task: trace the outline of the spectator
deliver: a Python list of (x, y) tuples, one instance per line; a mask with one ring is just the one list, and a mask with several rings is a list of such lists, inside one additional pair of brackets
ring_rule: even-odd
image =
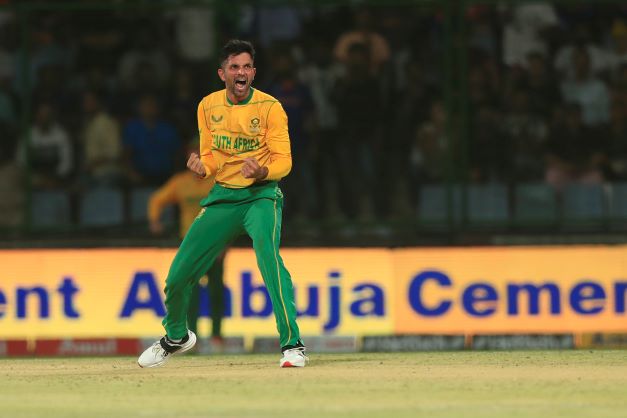
[(165, 100), (163, 87), (160, 83), (156, 69), (150, 61), (142, 61), (134, 69), (135, 72), (132, 75), (132, 83), (120, 86), (116, 103), (114, 109), (118, 118), (125, 120), (133, 116), (135, 109), (135, 105), (141, 97), (150, 95), (155, 97), (160, 102)]
[(371, 75), (377, 75), (381, 72), (383, 65), (389, 61), (391, 53), (390, 48), (386, 39), (374, 30), (372, 14), (368, 9), (361, 9), (355, 13), (354, 18), (355, 20), (354, 29), (343, 34), (338, 39), (334, 48), (334, 55), (340, 62), (349, 64), (351, 52), (350, 51), (354, 44), (358, 43), (368, 50), (368, 62), (366, 62), (364, 68), (369, 68)]
[(160, 109), (156, 98), (151, 95), (145, 95), (140, 98), (138, 106), (139, 117), (128, 122), (124, 128), (123, 135), (126, 162), (130, 180), (133, 185), (156, 186), (163, 184), (174, 172), (177, 159), (182, 151), (182, 145), (178, 134), (173, 125), (159, 117)]
[(348, 179), (359, 179), (359, 181), (346, 186), (345, 192), (349, 197), (350, 212), (365, 221), (372, 220), (375, 214), (373, 190), (377, 190), (377, 180), (381, 180), (380, 176), (375, 176), (374, 158), (379, 137), (382, 120), (382, 96), (378, 78), (369, 72), (364, 70), (371, 61), (369, 55), (370, 49), (361, 43), (354, 43), (348, 49), (345, 74), (338, 82), (334, 93), (338, 112), (338, 116), (341, 123), (337, 146), (341, 161), (340, 167), (345, 171), (342, 177)]
[(47, 65), (39, 68), (37, 83), (32, 92), (32, 103), (40, 103), (45, 102), (50, 104), (55, 110), (56, 116), (65, 127), (71, 130), (77, 125), (76, 115), (79, 113), (74, 110), (76, 100), (71, 95), (70, 91), (67, 87), (67, 73), (61, 66)]
[[(444, 76), (441, 63), (433, 59), (434, 56), (440, 56), (442, 50), (441, 37), (430, 18), (419, 13), (414, 15), (404, 15), (405, 25), (412, 29), (407, 32), (401, 31), (394, 34), (396, 38), (393, 50), (391, 65), (393, 69), (391, 76), (394, 92), (401, 90), (408, 86), (408, 67), (412, 61), (419, 66), (421, 80), (421, 84), (439, 85)], [(427, 102), (424, 107), (429, 107)]]
[(204, 91), (194, 86), (192, 72), (185, 67), (179, 67), (175, 72), (174, 78), (169, 100), (168, 99), (169, 118), (174, 124), (182, 137), (192, 137), (197, 134), (195, 117), (198, 103), (202, 97), (198, 97), (198, 91)]
[(611, 110), (611, 117), (607, 132), (603, 136), (608, 138), (608, 158), (606, 170), (606, 174), (609, 179), (623, 181), (627, 180), (627, 103), (621, 100), (613, 100)]
[(573, 57), (574, 78), (563, 82), (561, 86), (562, 97), (566, 102), (579, 104), (581, 106), (583, 121), (586, 126), (596, 126), (609, 121), (609, 109), (610, 103), (609, 92), (604, 82), (592, 74), (590, 64), (590, 59), (587, 49), (580, 47), (574, 50)]
[(12, 21), (12, 16), (2, 16), (0, 13), (0, 124), (4, 124), (11, 128), (17, 127), (17, 102), (13, 85), (13, 81), (15, 70), (14, 46), (11, 38), (17, 36), (10, 30), (14, 28), (8, 23)]
[(15, 127), (17, 124), (17, 112), (16, 99), (10, 88), (10, 80), (0, 70), (0, 123)]
[(531, 53), (538, 53), (546, 55), (549, 51), (549, 47), (548, 43), (543, 35), (558, 25), (559, 21), (558, 17), (553, 6), (544, 2), (514, 6), (512, 13), (512, 20), (505, 25), (503, 32), (503, 61), (506, 66), (520, 66), (525, 67), (527, 64), (527, 56)]
[(501, 105), (502, 90), (501, 75), (499, 66), (494, 57), (486, 55), (480, 51), (472, 50), (471, 63), (468, 75), (468, 80), (469, 98), (472, 106), (476, 108), (482, 106), (497, 107)]
[(344, 218), (341, 208), (342, 192), (349, 179), (342, 179), (342, 170), (340, 170), (340, 159), (336, 145), (338, 136), (338, 119), (337, 108), (333, 100), (333, 92), (342, 74), (343, 69), (341, 65), (333, 60), (331, 49), (325, 42), (318, 40), (313, 40), (309, 48), (309, 61), (300, 69), (299, 78), (310, 88), (315, 116), (313, 139), (324, 152), (318, 153), (319, 166), (323, 180), (321, 184), (321, 192), (323, 208), (328, 218)]
[(19, 74), (19, 72), (16, 74), (16, 51), (19, 45), (20, 37), (19, 27), (12, 13), (8, 12), (0, 12), (0, 79), (8, 80), (10, 85), (13, 81), (14, 76)]
[(615, 20), (612, 26), (611, 33), (611, 48), (608, 52), (611, 65), (612, 76), (615, 76), (627, 63), (627, 24), (622, 20)]
[(552, 71), (544, 55), (537, 53), (533, 53), (528, 56), (528, 62), (526, 76), (522, 87), (526, 92), (528, 96), (529, 111), (540, 117), (545, 118), (560, 101), (560, 94), (558, 84), (556, 80), (553, 76)]
[(338, 119), (336, 106), (332, 99), (334, 89), (343, 74), (343, 66), (333, 60), (330, 49), (327, 44), (319, 41), (314, 41), (310, 47), (309, 61), (299, 69), (299, 79), (308, 86), (311, 91), (312, 98), (315, 111), (316, 125), (324, 138), (338, 129)]
[[(416, 190), (415, 183), (434, 180), (433, 171), (441, 172), (443, 165), (436, 169), (435, 165), (442, 163), (441, 157), (442, 145), (439, 140), (444, 139), (445, 121), (443, 104), (438, 99), (429, 106), (433, 99), (436, 90), (427, 82), (421, 65), (414, 59), (407, 61), (405, 68), (405, 84), (395, 91), (396, 102), (391, 117), (393, 124), (391, 130), (395, 139), (386, 144), (388, 154), (384, 166), (397, 190), (392, 192), (394, 198), (391, 204), (393, 214), (404, 216), (411, 213), (411, 202)], [(432, 160), (427, 155), (433, 152), (439, 156)], [(429, 121), (418, 127), (417, 121)], [(409, 179), (406, 173), (412, 173)]]
[(403, 140), (414, 136), (417, 120), (424, 120), (433, 115), (433, 104), (429, 107), (436, 92), (436, 88), (427, 82), (421, 66), (416, 60), (411, 60), (406, 63), (404, 77), (406, 81), (404, 85), (399, 87), (395, 92), (396, 104), (394, 113), (398, 130), (397, 134), (399, 139), (400, 152), (406, 156), (409, 147), (411, 143), (411, 139)]
[(23, 221), (24, 205), (24, 188), (22, 171), (16, 162), (15, 155), (16, 141), (9, 127), (5, 124), (0, 124), (0, 133), (3, 139), (0, 143), (0, 197), (0, 228), (17, 227), (21, 225)]
[(280, 5), (273, 5), (269, 6), (262, 6), (257, 8), (256, 23), (258, 25), (259, 41), (262, 46), (266, 48), (270, 47), (274, 44), (278, 43), (286, 45), (291, 43), (299, 38), (302, 30), (302, 15), (305, 9), (301, 7), (296, 7), (289, 5), (284, 6)]
[(84, 180), (90, 185), (121, 185), (123, 177), (121, 162), (122, 150), (118, 123), (104, 109), (101, 95), (95, 91), (86, 91), (83, 96), (83, 107), (84, 115), (82, 131), (83, 163)]
[[(190, 74), (195, 86), (202, 86), (200, 91), (204, 91), (215, 83), (215, 75), (209, 70), (215, 67), (216, 47), (218, 41), (216, 37), (221, 31), (216, 30), (215, 24), (218, 20), (216, 16), (218, 14), (213, 7), (201, 5), (197, 6), (181, 6), (166, 14), (172, 21), (174, 36), (174, 51), (180, 67), (184, 68), (186, 72)], [(195, 114), (195, 110), (191, 113), (192, 119)], [(177, 72), (175, 79), (181, 75)], [(193, 90), (198, 92), (198, 87)], [(192, 122), (192, 127), (196, 122)]]
[(494, 31), (494, 19), (493, 8), (487, 5), (475, 5), (468, 7), (467, 16), (467, 20), (469, 20), (469, 25), (468, 44), (471, 48), (479, 50), (485, 54), (491, 56), (496, 56), (498, 49), (498, 40), (496, 36), (496, 31)]
[(68, 34), (66, 28), (67, 22), (63, 20), (63, 14), (40, 15), (39, 21), (33, 28), (33, 48), (32, 55), (30, 59), (31, 73), (35, 78), (35, 84), (39, 83), (39, 78), (42, 68), (46, 67), (50, 68), (54, 68), (63, 73), (67, 72), (73, 67), (74, 61), (74, 50), (73, 45), (69, 44), (71, 38)]
[(156, 38), (154, 33), (151, 33), (149, 24), (146, 23), (135, 36), (135, 46), (127, 51), (123, 54), (119, 63), (118, 74), (119, 79), (123, 88), (132, 90), (135, 83), (143, 81), (143, 75), (148, 74), (143, 69), (149, 66), (151, 79), (155, 84), (159, 88), (163, 87), (169, 79), (170, 75), (170, 60)]
[[(173, 20), (177, 52), (178, 58), (187, 64), (197, 63), (201, 65), (207, 65), (210, 59), (214, 57), (216, 44), (214, 24), (215, 20), (215, 13), (213, 9), (209, 7), (183, 6), (170, 14)], [(204, 67), (206, 72), (208, 67)]]
[(612, 97), (612, 101), (618, 100), (627, 105), (627, 63), (620, 68), (616, 74), (615, 78), (613, 80), (610, 88)]
[(545, 178), (548, 183), (559, 190), (565, 185), (572, 182), (595, 184), (602, 182), (603, 178), (602, 168), (607, 158), (606, 153), (607, 148), (598, 132), (584, 124), (582, 110), (578, 104), (571, 103), (556, 111), (554, 122), (547, 145)]
[(129, 19), (122, 12), (115, 9), (102, 8), (96, 12), (92, 10), (74, 10), (72, 14), (71, 25), (74, 32), (72, 36), (76, 41), (76, 57), (77, 65), (81, 72), (93, 68), (101, 68), (105, 74), (115, 73), (116, 62), (110, 57), (119, 57), (126, 51), (129, 46), (126, 42), (128, 34), (124, 24), (124, 19)]
[(508, 141), (511, 152), (511, 159), (510, 174), (515, 181), (531, 181), (542, 180), (544, 175), (544, 165), (539, 156), (544, 154), (548, 135), (548, 127), (542, 115), (532, 111), (529, 91), (519, 90), (513, 94), (509, 111), (502, 120), (501, 128)]
[(470, 180), (474, 182), (481, 182), (502, 181), (510, 167), (510, 163), (509, 159), (511, 155), (509, 148), (510, 144), (504, 139), (500, 125), (503, 115), (498, 108), (487, 105), (485, 105), (473, 110), (476, 112), (471, 121), (469, 147)]
[(58, 121), (55, 111), (50, 104), (44, 102), (39, 104), (35, 114), (35, 122), (30, 131), (30, 141), (20, 149), (22, 163), (27, 163), (30, 167), (32, 185), (39, 188), (60, 187), (66, 183), (74, 169), (74, 150), (68, 132)]
[(309, 87), (298, 80), (296, 73), (296, 65), (292, 57), (286, 51), (278, 54), (273, 60), (275, 80), (264, 90), (281, 102), (289, 120), (289, 129), (292, 158), (294, 167), (298, 167), (284, 181), (284, 186), (288, 191), (293, 190), (289, 194), (300, 197), (286, 203), (286, 215), (290, 210), (291, 205), (295, 210), (294, 216), (303, 220), (312, 217), (317, 211), (318, 198), (314, 174), (316, 155), (315, 144), (311, 139), (311, 135), (313, 120), (313, 104)]
[(589, 70), (592, 76), (598, 76), (607, 72), (611, 69), (612, 62), (609, 54), (598, 45), (590, 40), (591, 37), (588, 29), (583, 25), (579, 25), (574, 30), (574, 35), (569, 36), (569, 41), (566, 45), (559, 49), (555, 55), (554, 64), (556, 70), (559, 75), (570, 80), (575, 79), (577, 70), (573, 63), (576, 59), (575, 55), (580, 54), (582, 50), (588, 54)]
[(446, 165), (446, 156), (448, 148), (448, 141), (446, 129), (446, 115), (443, 102), (439, 99), (432, 102), (428, 120), (419, 126), (416, 131), (409, 155), (413, 184), (427, 184), (440, 182), (444, 180)]
[(114, 75), (106, 72), (105, 67), (98, 65), (89, 65), (84, 72), (79, 73), (73, 81), (73, 87), (74, 91), (73, 96), (82, 97), (83, 92), (88, 91), (98, 91), (102, 104), (108, 108), (113, 108), (119, 105), (119, 96), (117, 90), (117, 80)]

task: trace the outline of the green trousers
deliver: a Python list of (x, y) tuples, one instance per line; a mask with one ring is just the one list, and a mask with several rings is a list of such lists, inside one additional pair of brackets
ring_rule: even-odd
[(168, 337), (175, 339), (183, 338), (187, 332), (187, 315), (193, 287), (213, 263), (216, 258), (228, 243), (241, 234), (247, 233), (252, 239), (258, 266), (270, 296), (276, 321), (281, 347), (295, 346), (301, 343), (299, 331), (296, 321), (296, 311), (292, 280), (279, 254), (283, 195), (276, 182), (268, 182), (241, 189), (229, 189), (216, 184), (207, 197), (200, 202), (203, 208), (189, 229), (172, 263), (166, 280), (165, 301), (167, 312), (163, 322)]
[[(211, 337), (221, 337), (221, 325), (224, 312), (224, 287), (223, 282), (224, 254), (220, 254), (216, 259), (206, 274), (208, 278), (208, 293), (210, 309), (210, 315), (212, 323), (211, 333)], [(187, 317), (187, 328), (197, 334), (197, 326), (200, 308), (200, 285), (197, 283), (192, 289)]]

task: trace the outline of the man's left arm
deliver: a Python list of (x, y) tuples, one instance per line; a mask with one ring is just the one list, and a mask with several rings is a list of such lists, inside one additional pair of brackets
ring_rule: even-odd
[(275, 102), (270, 109), (267, 120), (268, 126), (266, 137), (266, 143), (271, 153), (269, 162), (266, 166), (268, 169), (267, 180), (278, 180), (286, 176), (291, 171), (292, 163), (290, 141), (288, 130), (288, 118), (283, 108), (279, 102)]

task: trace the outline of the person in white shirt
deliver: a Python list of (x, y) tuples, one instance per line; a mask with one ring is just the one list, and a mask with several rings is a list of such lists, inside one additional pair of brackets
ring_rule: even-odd
[(20, 161), (30, 167), (32, 183), (34, 187), (59, 186), (71, 175), (74, 168), (74, 162), (73, 158), (74, 152), (71, 140), (67, 131), (56, 119), (54, 110), (49, 103), (40, 103), (35, 114), (35, 124), (31, 127), (29, 137), (20, 150)]
[(581, 46), (574, 50), (572, 66), (574, 73), (574, 78), (563, 82), (561, 86), (561, 92), (564, 101), (568, 103), (575, 103), (581, 106), (583, 122), (586, 126), (596, 126), (608, 122), (610, 115), (610, 94), (608, 88), (602, 80), (592, 74), (590, 61), (590, 57), (585, 47)]
[(535, 3), (515, 6), (512, 12), (512, 21), (506, 25), (503, 32), (503, 61), (508, 66), (516, 66), (527, 67), (527, 56), (531, 53), (539, 53), (544, 55), (548, 54), (549, 50), (547, 42), (542, 35), (546, 31), (559, 25), (559, 20), (553, 5), (542, 3)]

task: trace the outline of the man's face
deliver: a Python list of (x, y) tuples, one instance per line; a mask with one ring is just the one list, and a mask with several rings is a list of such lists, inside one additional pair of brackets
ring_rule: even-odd
[(83, 108), (84, 112), (88, 114), (92, 114), (96, 112), (98, 108), (98, 102), (96, 98), (93, 94), (89, 93), (85, 93), (83, 97)]
[(584, 49), (575, 51), (573, 59), (576, 73), (579, 78), (583, 78), (588, 76), (590, 68), (590, 59), (588, 54)]
[(218, 69), (218, 74), (225, 85), (228, 92), (239, 101), (244, 100), (249, 94), (251, 84), (255, 77), (256, 71), (251, 55), (247, 53), (241, 53), (237, 55), (232, 55), (224, 62), (222, 67)]
[(139, 113), (141, 118), (145, 121), (151, 121), (155, 120), (157, 116), (159, 111), (159, 107), (157, 103), (156, 99), (151, 96), (148, 96), (141, 99), (139, 103)]
[(36, 114), (36, 122), (39, 127), (46, 129), (52, 124), (53, 115), (51, 107), (47, 105), (41, 105), (38, 110)]

